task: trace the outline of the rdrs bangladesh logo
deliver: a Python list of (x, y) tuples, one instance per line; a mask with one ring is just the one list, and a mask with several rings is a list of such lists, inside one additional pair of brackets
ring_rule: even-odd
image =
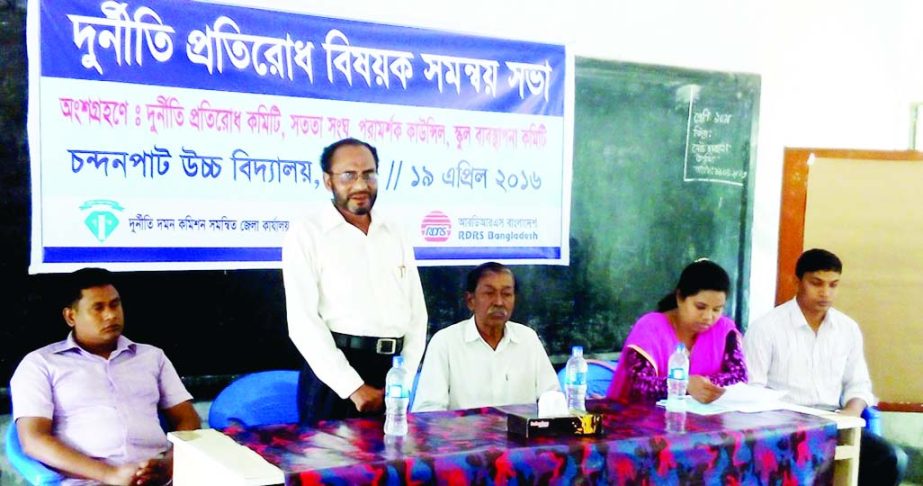
[(448, 240), (451, 234), (451, 229), (452, 225), (449, 217), (440, 211), (432, 211), (425, 216), (421, 223), (421, 233), (425, 241), (430, 242), (444, 242)]
[(89, 211), (83, 222), (89, 230), (100, 242), (104, 242), (113, 232), (119, 226), (119, 219), (113, 211), (123, 211), (124, 208), (119, 205), (116, 201), (101, 199), (87, 201), (79, 207), (83, 211)]

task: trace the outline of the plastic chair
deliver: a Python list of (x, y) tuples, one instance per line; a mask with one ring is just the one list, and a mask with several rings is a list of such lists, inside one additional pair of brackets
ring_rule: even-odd
[(866, 421), (865, 430), (880, 437), (881, 435), (881, 412), (877, 407), (871, 406), (873, 407), (866, 407), (860, 416)]
[(26, 455), (23, 451), (20, 444), (16, 427), (15, 422), (11, 421), (7, 429), (5, 440), (5, 451), (7, 458), (14, 469), (30, 484), (36, 486), (42, 486), (59, 485), (64, 477), (59, 473), (51, 469), (44, 464)]
[[(614, 374), (616, 367), (616, 362), (596, 359), (587, 359), (588, 370), (587, 371), (587, 398), (604, 398)], [(561, 368), (557, 374), (562, 391), (565, 389), (565, 381), (566, 366)]]
[(238, 378), (225, 387), (216, 397), (210, 405), (208, 423), (213, 428), (227, 428), (234, 420), (246, 427), (292, 423), (298, 423), (297, 396), (299, 372), (292, 370), (272, 370), (251, 373)]

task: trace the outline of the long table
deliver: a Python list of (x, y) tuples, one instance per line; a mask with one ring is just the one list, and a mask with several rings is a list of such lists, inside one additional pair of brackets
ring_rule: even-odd
[[(270, 484), (284, 479), (286, 485), (331, 484), (571, 484), (576, 482), (595, 484), (831, 484), (834, 477), (834, 458), (837, 447), (837, 423), (824, 418), (788, 410), (754, 413), (728, 413), (706, 416), (690, 414), (669, 417), (663, 408), (644, 404), (624, 405), (602, 400), (589, 402), (588, 408), (603, 415), (604, 434), (594, 437), (540, 437), (527, 439), (507, 433), (507, 411), (523, 411), (523, 406), (411, 414), (409, 435), (401, 439), (384, 438), (381, 419), (357, 419), (322, 422), (315, 428), (291, 425), (250, 428), (233, 426), (221, 431), (236, 445), (270, 463), (278, 474), (241, 480), (240, 484)], [(176, 482), (183, 486), (184, 453), (186, 436), (170, 437), (176, 445)], [(242, 458), (229, 460), (239, 465), (246, 461)]]

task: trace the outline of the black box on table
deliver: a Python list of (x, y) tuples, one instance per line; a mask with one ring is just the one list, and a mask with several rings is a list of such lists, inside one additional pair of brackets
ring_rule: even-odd
[(507, 414), (507, 427), (509, 433), (529, 438), (540, 436), (594, 436), (602, 433), (602, 420), (601, 415), (592, 413), (542, 418), (535, 413), (505, 410)]

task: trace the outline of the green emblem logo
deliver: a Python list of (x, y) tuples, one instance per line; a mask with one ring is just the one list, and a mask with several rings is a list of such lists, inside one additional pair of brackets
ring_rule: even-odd
[(119, 225), (119, 219), (112, 211), (121, 211), (124, 209), (115, 201), (103, 199), (87, 200), (80, 208), (82, 211), (90, 211), (84, 220), (85, 225), (94, 236), (101, 242), (105, 241)]

